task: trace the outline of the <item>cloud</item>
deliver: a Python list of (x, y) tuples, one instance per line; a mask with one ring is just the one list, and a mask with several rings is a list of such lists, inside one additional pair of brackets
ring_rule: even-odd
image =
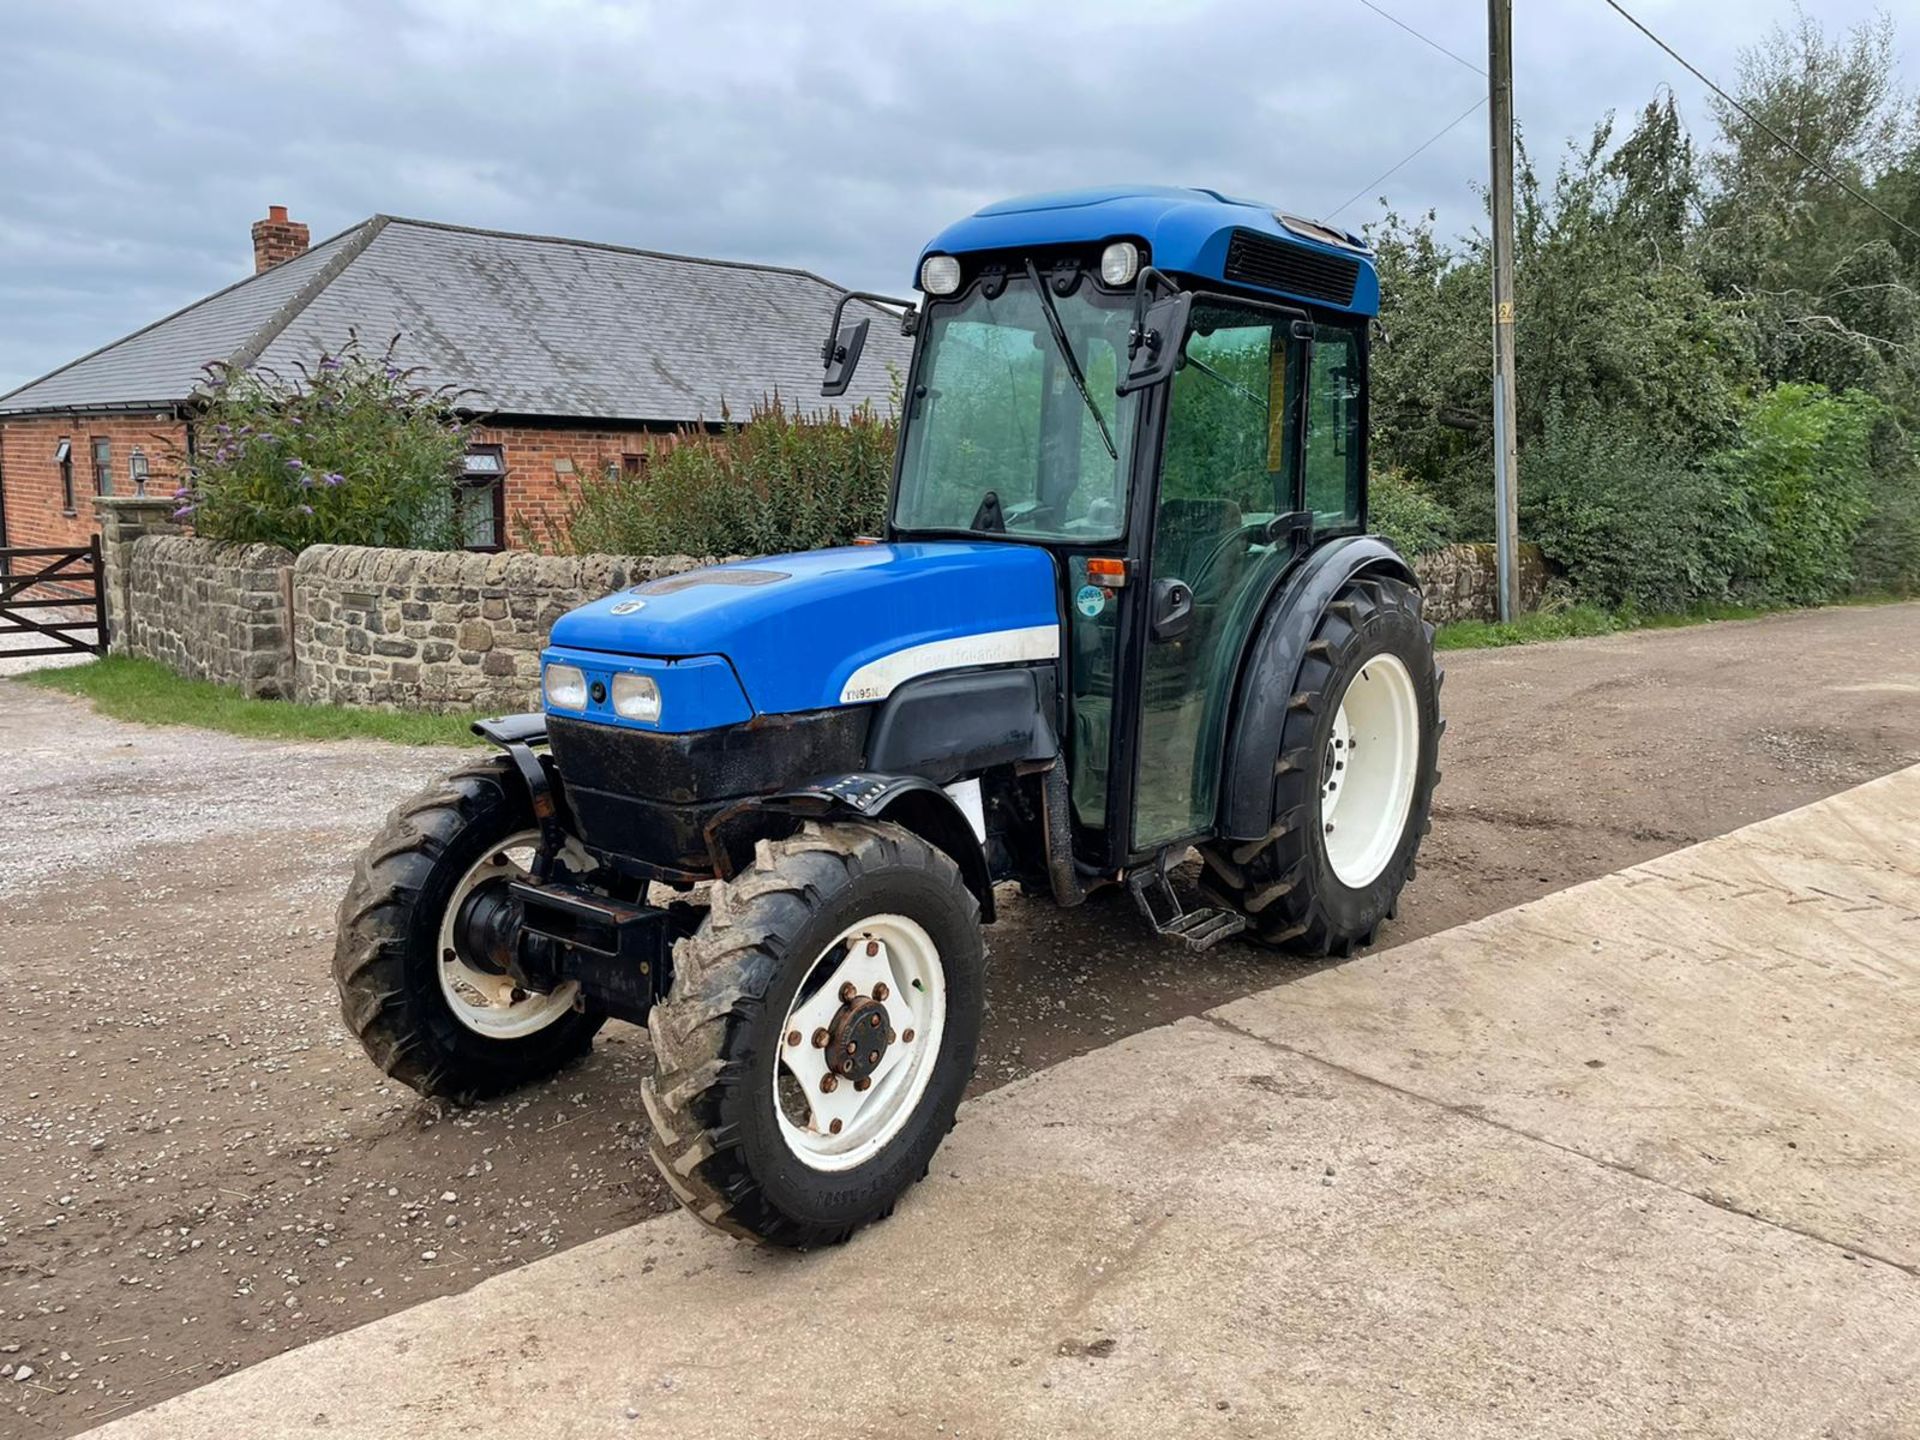
[[(1323, 214), (1417, 147), (1476, 98), (1484, 82), (1352, 0), (1311, 5), (1189, 0), (1152, 3), (792, 5), (525, 0), (511, 6), (449, 0), (258, 0), (247, 7), (193, 0), (144, 7), (98, 0), (31, 0), (11, 7), (0, 62), (0, 392), (247, 274), (250, 222), (282, 202), (321, 239), (378, 212), (804, 266), (860, 287), (903, 291), (925, 237), (980, 204), (1012, 193), (1116, 180), (1201, 184)], [(1541, 160), (1612, 107), (1635, 108), (1672, 81), (1697, 129), (1709, 128), (1697, 86), (1602, 5), (1520, 6), (1516, 87), (1519, 113)], [(1475, 224), (1486, 143), (1484, 115), (1470, 118), (1380, 187), (1403, 213), (1435, 208), (1452, 230)], [(1732, 75), (1735, 51), (1789, 11), (1788, 0), (1640, 0), (1645, 18), (1711, 73)], [(1383, 0), (1386, 9), (1473, 61), (1485, 51), (1480, 7), (1457, 0)], [(1839, 0), (1821, 6), (1829, 25), (1865, 17), (1870, 4)], [(1379, 213), (1371, 194), (1340, 217), (1350, 225)]]

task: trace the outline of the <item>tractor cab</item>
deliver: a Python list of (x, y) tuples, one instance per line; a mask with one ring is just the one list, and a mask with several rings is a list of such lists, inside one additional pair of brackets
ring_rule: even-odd
[[(1063, 697), (1075, 848), (1082, 861), (1109, 872), (1214, 831), (1222, 800), (1222, 757), (1238, 679), (1250, 637), (1282, 574), (1327, 538), (1362, 534), (1366, 517), (1366, 373), (1370, 322), (1378, 307), (1378, 279), (1359, 239), (1258, 205), (1191, 189), (1108, 189), (1039, 196), (993, 204), (944, 231), (925, 248), (917, 274), (925, 308), (907, 314), (919, 341), (906, 387), (889, 540), (983, 540), (1044, 549), (1054, 557), (1063, 635)], [(838, 334), (827, 349), (829, 393), (844, 385), (864, 334)]]

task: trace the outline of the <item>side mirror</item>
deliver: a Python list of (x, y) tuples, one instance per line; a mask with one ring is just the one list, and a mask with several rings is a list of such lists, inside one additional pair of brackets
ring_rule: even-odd
[(1182, 292), (1161, 300), (1146, 308), (1129, 338), (1129, 359), (1127, 371), (1116, 387), (1116, 394), (1124, 395), (1160, 384), (1171, 377), (1178, 363), (1193, 298), (1191, 292)]
[(821, 389), (822, 396), (835, 397), (844, 394), (858, 365), (870, 327), (870, 319), (862, 318), (847, 330), (839, 330), (823, 347), (825, 374)]

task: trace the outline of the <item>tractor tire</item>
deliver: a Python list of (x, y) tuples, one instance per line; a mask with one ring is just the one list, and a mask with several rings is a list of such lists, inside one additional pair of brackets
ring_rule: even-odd
[[(896, 824), (807, 824), (790, 838), (760, 841), (753, 863), (720, 888), (702, 928), (676, 947), (671, 991), (649, 1016), (657, 1069), (641, 1089), (652, 1124), (651, 1155), (662, 1177), (688, 1209), (709, 1225), (751, 1242), (803, 1249), (845, 1242), (859, 1227), (890, 1214), (901, 1194), (925, 1175), (973, 1073), (983, 1013), (985, 955), (976, 903), (952, 858)], [(849, 1026), (888, 1041), (861, 1058), (885, 1056), (882, 1068), (859, 1078), (829, 1074)], [(883, 1022), (866, 1009), (877, 995), (887, 1006)]]
[[(1380, 926), (1395, 914), (1401, 889), (1414, 877), (1419, 844), (1428, 831), (1439, 739), (1445, 728), (1437, 703), (1443, 676), (1434, 663), (1433, 628), (1422, 620), (1418, 590), (1395, 579), (1361, 575), (1344, 587), (1319, 620), (1289, 699), (1274, 779), (1273, 828), (1251, 844), (1216, 841), (1202, 847), (1202, 889), (1213, 899), (1246, 915), (1249, 939), (1298, 954), (1347, 956), (1375, 942)], [(1360, 758), (1362, 733), (1371, 747), (1364, 766)]]
[(466, 1104), (548, 1076), (588, 1050), (606, 1015), (564, 989), (547, 996), (511, 991), (521, 998), (490, 1005), (466, 981), (497, 982), (465, 968), (447, 933), (451, 910), (469, 887), (500, 882), (515, 872), (508, 852), (527, 848), (538, 835), (524, 785), (504, 757), (464, 767), (395, 810), (359, 860), (339, 913), (334, 969), (346, 1022), (380, 1070), (425, 1096)]

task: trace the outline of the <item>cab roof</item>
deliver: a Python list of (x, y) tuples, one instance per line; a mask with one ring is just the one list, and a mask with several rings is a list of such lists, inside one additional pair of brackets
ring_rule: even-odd
[(1379, 313), (1379, 283), (1370, 252), (1360, 237), (1287, 214), (1261, 202), (1226, 196), (1212, 190), (1180, 187), (1108, 186), (1019, 197), (993, 203), (943, 230), (921, 252), (959, 255), (1131, 239), (1145, 244), (1148, 262), (1159, 269), (1367, 316)]

